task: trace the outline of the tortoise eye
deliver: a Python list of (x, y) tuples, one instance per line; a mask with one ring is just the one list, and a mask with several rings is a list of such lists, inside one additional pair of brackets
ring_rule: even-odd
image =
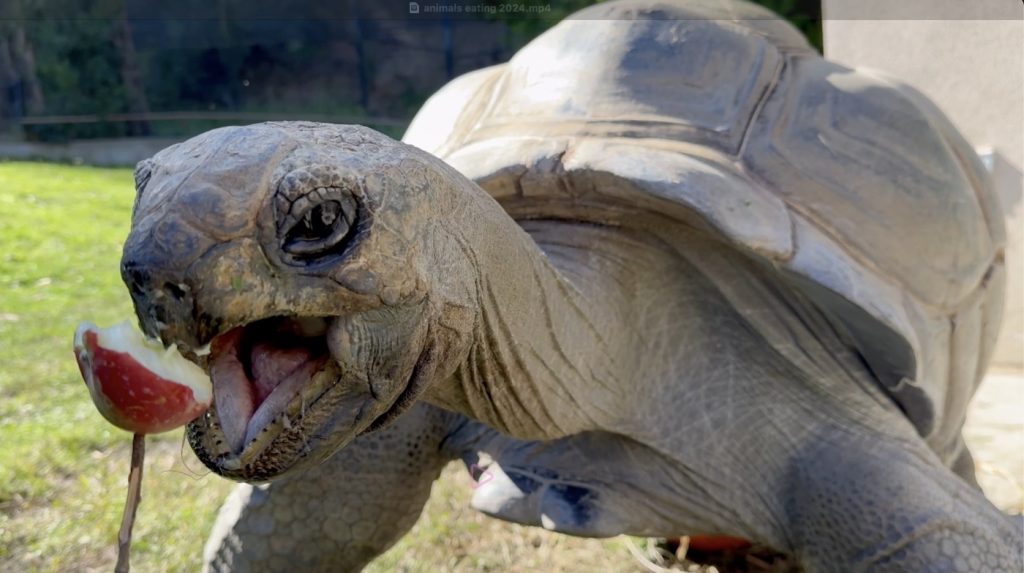
[(355, 227), (355, 205), (343, 199), (330, 199), (308, 206), (303, 212), (295, 214), (290, 218), (293, 222), (284, 232), (283, 250), (294, 257), (304, 260), (320, 257), (340, 251)]

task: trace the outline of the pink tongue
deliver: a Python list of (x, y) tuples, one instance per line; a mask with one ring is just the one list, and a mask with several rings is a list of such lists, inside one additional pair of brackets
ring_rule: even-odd
[(299, 347), (284, 348), (264, 343), (257, 343), (252, 346), (250, 361), (253, 379), (255, 406), (259, 406), (279, 384), (311, 359), (311, 354), (307, 349)]
[(246, 375), (244, 367), (234, 351), (238, 346), (242, 331), (237, 328), (216, 340), (211, 351), (210, 375), (214, 386), (214, 402), (225, 438), (233, 451), (239, 451), (245, 436), (247, 422), (252, 416), (256, 408), (254, 390)]
[[(247, 376), (245, 367), (238, 357), (243, 330), (238, 327), (218, 338), (211, 349), (210, 373), (214, 386), (214, 400), (224, 436), (233, 451), (239, 452), (246, 441), (249, 425), (254, 417), (258, 417), (256, 425), (261, 427), (294, 396), (302, 382), (309, 377), (322, 362), (311, 361), (312, 355), (308, 350), (301, 348), (278, 347), (271, 344), (255, 343), (251, 349), (249, 360), (252, 379)], [(290, 386), (282, 389), (285, 393), (272, 400), (267, 399), (279, 385), (290, 380)], [(310, 372), (301, 373), (304, 368)]]

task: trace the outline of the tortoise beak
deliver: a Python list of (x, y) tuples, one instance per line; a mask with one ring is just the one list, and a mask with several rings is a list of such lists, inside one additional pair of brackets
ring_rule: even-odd
[(161, 339), (165, 345), (176, 344), (187, 358), (201, 356), (215, 337), (237, 326), (280, 313), (275, 303), (270, 277), (273, 273), (254, 239), (245, 239), (217, 242), (191, 229), (188, 234), (178, 234), (176, 226), (166, 218), (155, 224), (134, 228), (125, 243), (121, 263), (121, 274), (131, 296), (140, 327), (147, 336)]
[(166, 343), (175, 342), (182, 350), (196, 350), (205, 344), (199, 340), (200, 329), (195, 322), (196, 312), (192, 285), (178, 277), (167, 276), (145, 261), (137, 258), (124, 257), (121, 264), (122, 278), (129, 290), (142, 331), (151, 338), (160, 338)]
[(124, 245), (120, 264), (121, 276), (130, 293), (141, 328), (147, 336), (162, 339), (165, 344), (176, 343), (182, 351), (195, 350), (207, 344), (212, 337), (210, 319), (203, 319), (198, 307), (197, 289), (201, 286), (190, 278), (190, 267), (217, 245), (213, 239), (195, 230), (176, 215), (172, 214), (155, 220), (151, 218), (135, 224)]

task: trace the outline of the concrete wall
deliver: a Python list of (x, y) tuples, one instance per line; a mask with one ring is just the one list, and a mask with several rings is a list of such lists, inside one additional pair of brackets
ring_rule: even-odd
[(1008, 273), (1008, 296), (1004, 323), (995, 359), (996, 366), (1024, 369), (1024, 209), (1021, 198), (1024, 188), (1024, 5), (1018, 0), (823, 0), (825, 56), (846, 66), (876, 68), (917, 88), (937, 103), (976, 148), (989, 148), (995, 185), (1007, 216), (1009, 243), (1006, 253)]

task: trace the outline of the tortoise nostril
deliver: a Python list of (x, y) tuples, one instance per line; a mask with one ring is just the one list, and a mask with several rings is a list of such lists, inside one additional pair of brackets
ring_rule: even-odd
[(124, 280), (131, 286), (143, 287), (148, 282), (149, 274), (135, 259), (127, 259), (122, 261), (121, 266), (121, 273)]
[(134, 281), (130, 281), (128, 285), (130, 293), (134, 296), (137, 297), (143, 296), (145, 293), (141, 285)]
[(162, 327), (167, 325), (168, 319), (167, 309), (163, 305), (157, 304), (150, 307), (150, 311), (153, 319)]
[(145, 271), (138, 268), (133, 268), (129, 267), (127, 270), (128, 286), (133, 293), (142, 294), (146, 291), (149, 283), (149, 274)]
[(180, 302), (186, 299), (188, 295), (185, 289), (180, 285), (169, 282), (164, 284), (164, 290), (176, 301)]

